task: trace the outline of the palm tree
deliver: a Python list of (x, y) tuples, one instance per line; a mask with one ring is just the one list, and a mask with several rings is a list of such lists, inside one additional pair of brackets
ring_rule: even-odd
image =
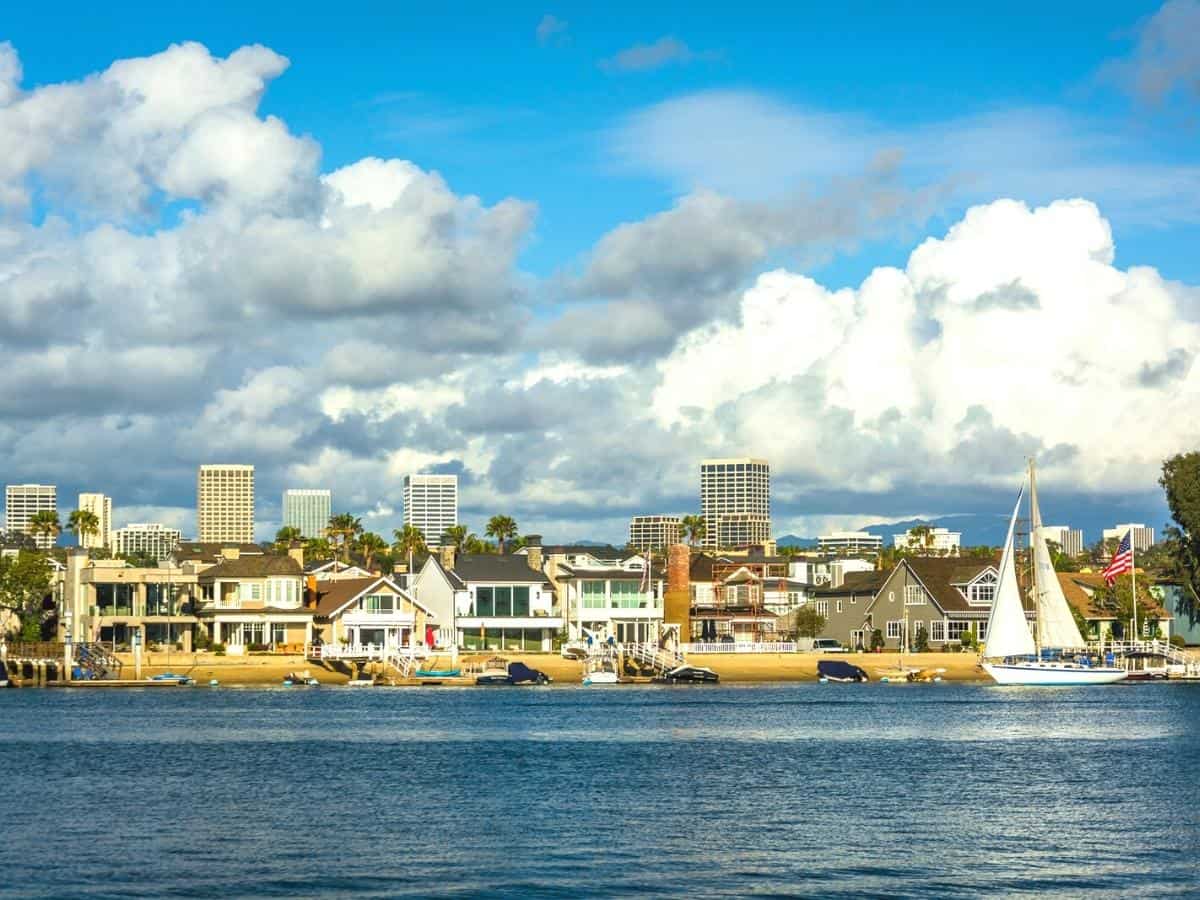
[(385, 552), (389, 549), (389, 545), (383, 537), (373, 532), (365, 532), (357, 541), (358, 550), (362, 553), (365, 568), (370, 570), (378, 554)]
[(517, 524), (513, 518), (505, 515), (494, 515), (488, 522), (484, 533), (490, 537), (494, 537), (497, 541), (501, 556), (505, 553), (505, 541), (517, 535)]
[(393, 531), (394, 542), (393, 548), (396, 552), (407, 559), (408, 569), (410, 576), (412, 572), (414, 554), (428, 552), (423, 534), (420, 529), (413, 525), (409, 524)]
[(363, 529), (361, 520), (348, 513), (335, 514), (330, 518), (326, 533), (332, 542), (339, 547), (343, 557), (343, 562), (348, 562), (349, 550), (354, 537), (362, 533)]
[(62, 529), (57, 512), (50, 510), (42, 510), (33, 514), (29, 521), (28, 529), (31, 535), (35, 537), (44, 536), (51, 538), (51, 545), (55, 542)]
[(468, 542), (468, 538), (474, 538), (474, 535), (469, 534), (466, 526), (461, 524), (457, 524), (446, 529), (444, 537), (448, 538), (452, 541), (457, 553), (461, 554), (464, 550)]
[(703, 517), (699, 515), (686, 515), (682, 517), (681, 524), (684, 535), (689, 545), (693, 547), (706, 537), (706, 523)]
[(77, 545), (82, 546), (85, 538), (98, 534), (100, 524), (98, 516), (90, 510), (76, 509), (69, 514), (68, 527), (75, 533)]
[(335, 552), (330, 543), (326, 538), (315, 538), (307, 541), (304, 546), (305, 555), (307, 559), (316, 560), (328, 560), (334, 556)]
[(277, 549), (287, 549), (294, 542), (302, 540), (302, 535), (299, 528), (292, 526), (284, 526), (278, 530), (275, 538), (275, 542)]

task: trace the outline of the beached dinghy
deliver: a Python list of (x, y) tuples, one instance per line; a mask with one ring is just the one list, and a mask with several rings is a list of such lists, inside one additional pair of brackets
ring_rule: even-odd
[(823, 680), (840, 683), (855, 683), (869, 681), (869, 677), (865, 671), (859, 667), (842, 660), (820, 660), (817, 665), (818, 675)]

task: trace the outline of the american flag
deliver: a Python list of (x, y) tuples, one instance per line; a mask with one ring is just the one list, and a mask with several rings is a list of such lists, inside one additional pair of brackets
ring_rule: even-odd
[(1102, 573), (1107, 585), (1112, 586), (1118, 576), (1133, 570), (1133, 551), (1131, 541), (1132, 529), (1125, 534), (1109, 564)]

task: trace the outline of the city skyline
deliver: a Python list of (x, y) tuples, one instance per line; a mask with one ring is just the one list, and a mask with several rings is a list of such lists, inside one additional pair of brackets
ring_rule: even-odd
[[(399, 525), (403, 475), (419, 470), (459, 476), (461, 516), (476, 528), (498, 511), (541, 533), (620, 540), (632, 515), (693, 512), (691, 457), (761, 456), (772, 460), (773, 532), (808, 536), (912, 517), (1002, 515), (1028, 455), (1037, 455), (1044, 492), (1060, 520), (1166, 522), (1156, 474), (1162, 459), (1196, 444), (1200, 332), (1196, 144), (1186, 127), (1189, 92), (1160, 35), (1187, 32), (1186, 6), (1137, 2), (1086, 9), (1063, 44), (1057, 15), (1031, 6), (1012, 24), (978, 10), (963, 18), (859, 17), (823, 10), (822, 27), (862, 38), (834, 49), (792, 11), (763, 10), (759, 25), (682, 10), (610, 8), (610, 27), (583, 9), (555, 13), (557, 26), (538, 35), (546, 10), (516, 9), (438, 29), (445, 12), (427, 11), (417, 56), (404, 51), (412, 37), (349, 54), (353, 41), (303, 41), (305, 27), (336, 35), (343, 25), (299, 7), (285, 24), (255, 12), (234, 28), (176, 21), (169, 14), (96, 22), (87, 47), (65, 52), (38, 7), (12, 10), (0, 50), (0, 130), (24, 149), (0, 154), (0, 202), (16, 228), (0, 253), (0, 312), (9, 351), (0, 358), (10, 388), (0, 429), (0, 470), (10, 482), (56, 482), (65, 496), (98, 489), (117, 499), (114, 525), (154, 521), (195, 533), (187, 472), (211, 457), (257, 460), (260, 538), (282, 522), (281, 491), (294, 484), (321, 484), (381, 534)], [(509, 78), (482, 90), (454, 66), (463, 41)], [(403, 365), (385, 335), (407, 334)], [(196, 88), (184, 98), (165, 88), (184, 77)], [(995, 79), (1017, 59), (1022, 78)]]

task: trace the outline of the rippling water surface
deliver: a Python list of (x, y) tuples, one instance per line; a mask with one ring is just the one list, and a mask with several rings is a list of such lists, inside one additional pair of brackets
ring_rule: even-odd
[(1197, 896), (1200, 888), (1200, 684), (1044, 690), (964, 686), (781, 686), (468, 689), (207, 689), (0, 691), (0, 894), (19, 896), (513, 896), (965, 895)]

